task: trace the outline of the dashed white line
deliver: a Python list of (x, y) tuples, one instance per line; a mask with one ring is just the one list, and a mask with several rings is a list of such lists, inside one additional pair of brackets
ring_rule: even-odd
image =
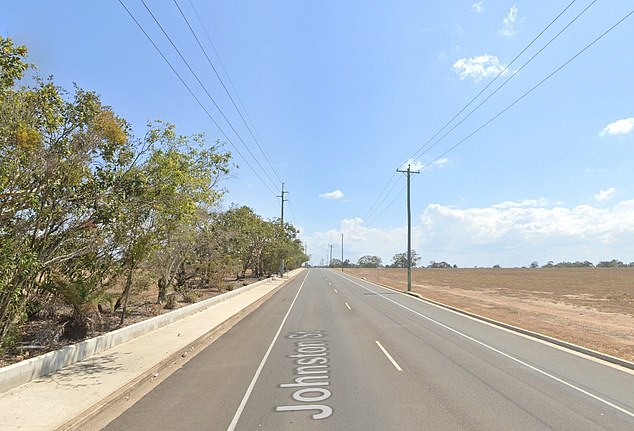
[[(617, 410), (631, 417), (634, 417), (634, 412), (621, 407), (580, 387), (568, 382), (522, 360), (504, 352), (457, 330), (425, 315), (377, 292), (362, 285), (351, 279), (341, 276), (352, 283), (357, 285), (366, 290), (377, 294), (384, 299), (425, 319), (479, 345), (528, 368), (542, 375), (560, 383), (591, 398)], [(382, 348), (383, 351), (389, 356), (386, 351)], [(378, 341), (377, 344), (381, 347)]]
[(351, 308), (347, 302), (344, 302), (345, 306), (350, 310), (351, 310)]
[(393, 365), (398, 371), (402, 371), (402, 369), (399, 365), (393, 358), (389, 353), (381, 344), (378, 340), (375, 340), (375, 341), (378, 346)]
[(337, 289), (333, 289), (334, 293), (337, 294), (338, 293)]

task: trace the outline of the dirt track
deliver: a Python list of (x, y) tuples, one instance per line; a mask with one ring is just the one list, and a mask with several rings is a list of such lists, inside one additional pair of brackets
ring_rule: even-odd
[[(412, 290), (428, 298), (497, 320), (577, 344), (634, 362), (634, 268), (543, 268), (539, 269), (416, 269), (412, 271)], [(406, 269), (379, 268), (379, 269), (346, 269), (346, 272), (405, 291), (407, 284)]]

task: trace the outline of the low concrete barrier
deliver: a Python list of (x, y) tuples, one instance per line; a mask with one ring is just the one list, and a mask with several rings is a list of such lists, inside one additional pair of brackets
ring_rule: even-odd
[[(5, 392), (13, 388), (54, 372), (64, 367), (85, 359), (91, 356), (170, 324), (176, 321), (216, 304), (227, 300), (237, 295), (243, 294), (263, 284), (272, 282), (274, 279), (269, 278), (178, 309), (119, 329), (33, 358), (0, 368), (0, 393)], [(288, 278), (292, 277), (297, 270), (290, 272)]]

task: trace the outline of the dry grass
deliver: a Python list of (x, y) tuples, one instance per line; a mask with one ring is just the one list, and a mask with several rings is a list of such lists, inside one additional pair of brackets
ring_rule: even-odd
[[(539, 269), (416, 269), (412, 271), (412, 290), (428, 298), (513, 325), (555, 337), (628, 360), (634, 361), (634, 268), (543, 268)], [(348, 269), (348, 273), (374, 281), (379, 282), (401, 290), (406, 289), (407, 281), (406, 269), (380, 268), (377, 275), (377, 269)]]

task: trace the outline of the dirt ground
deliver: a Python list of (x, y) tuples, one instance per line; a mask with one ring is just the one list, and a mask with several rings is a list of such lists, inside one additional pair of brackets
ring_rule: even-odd
[[(412, 290), (427, 298), (509, 324), (557, 338), (634, 362), (634, 268), (550, 268), (526, 269), (412, 269)], [(403, 290), (407, 289), (407, 269), (380, 268), (378, 269), (345, 269), (350, 274)]]
[[(99, 320), (94, 322), (94, 330), (84, 339), (94, 337), (150, 318), (185, 306), (191, 303), (201, 301), (259, 280), (255, 278), (248, 277), (241, 280), (224, 280), (222, 288), (192, 289), (190, 298), (185, 298), (182, 294), (174, 293), (174, 299), (173, 308), (169, 309), (156, 303), (157, 291), (156, 286), (140, 291), (132, 292), (129, 301), (125, 320), (122, 326), (120, 325), (121, 311), (111, 313), (106, 311), (100, 314)], [(60, 336), (61, 329), (71, 310), (63, 305), (55, 302), (50, 304), (50, 308), (55, 311), (46, 317), (27, 322), (19, 327), (20, 347), (14, 351), (7, 352), (0, 357), (0, 368), (24, 360), (82, 341), (81, 339), (66, 339)]]

